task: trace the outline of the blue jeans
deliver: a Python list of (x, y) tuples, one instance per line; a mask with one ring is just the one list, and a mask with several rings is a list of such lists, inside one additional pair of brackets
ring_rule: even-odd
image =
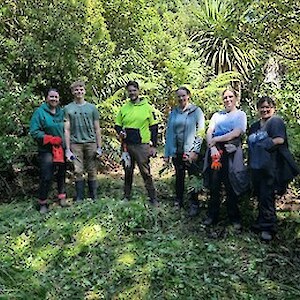
[(47, 199), (49, 191), (51, 187), (53, 177), (55, 177), (57, 182), (58, 194), (62, 194), (65, 193), (65, 183), (66, 167), (66, 163), (53, 163), (52, 153), (48, 152), (39, 152), (40, 173), (39, 192), (39, 200), (43, 201)]

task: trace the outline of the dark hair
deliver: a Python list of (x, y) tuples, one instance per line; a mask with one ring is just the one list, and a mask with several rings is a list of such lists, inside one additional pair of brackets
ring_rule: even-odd
[(184, 86), (180, 87), (174, 92), (179, 92), (177, 91), (182, 90), (186, 91), (187, 95), (191, 96), (191, 93), (189, 89)]
[(46, 91), (45, 95), (45, 99), (47, 97), (49, 93), (53, 91), (58, 93), (59, 94), (58, 90), (55, 88), (50, 88)]
[(131, 86), (132, 86), (139, 90), (139, 84), (135, 81), (129, 81), (126, 85), (126, 89), (130, 88), (128, 87)]
[(256, 105), (257, 109), (259, 109), (264, 102), (266, 102), (271, 106), (276, 107), (276, 103), (275, 102), (271, 97), (267, 96), (262, 96), (264, 97), (260, 97), (257, 102)]

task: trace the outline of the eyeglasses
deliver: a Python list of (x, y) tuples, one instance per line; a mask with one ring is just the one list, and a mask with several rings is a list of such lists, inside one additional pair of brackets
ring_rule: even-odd
[(224, 100), (229, 99), (235, 97), (232, 95), (228, 96), (224, 96), (223, 99)]

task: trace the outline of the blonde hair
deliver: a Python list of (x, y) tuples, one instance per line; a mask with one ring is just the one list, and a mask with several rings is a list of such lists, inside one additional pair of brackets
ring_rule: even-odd
[(238, 100), (239, 98), (239, 92), (232, 87), (227, 87), (229, 88), (224, 89), (221, 95), (224, 96), (224, 93), (227, 91), (229, 91), (233, 93)]
[(81, 86), (79, 87), (84, 87), (85, 89), (85, 82), (81, 80), (78, 80), (74, 82), (70, 85), (70, 89), (72, 90), (76, 87)]

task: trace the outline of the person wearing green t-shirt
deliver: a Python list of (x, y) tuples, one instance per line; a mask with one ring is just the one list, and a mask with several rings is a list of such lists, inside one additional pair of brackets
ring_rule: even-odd
[(89, 195), (94, 201), (97, 197), (97, 170), (96, 159), (102, 155), (101, 142), (101, 132), (99, 124), (99, 113), (95, 105), (85, 101), (85, 95), (86, 91), (84, 82), (80, 81), (76, 81), (70, 86), (74, 101), (67, 105), (64, 110), (65, 112), (65, 120), (64, 127), (65, 131), (66, 153), (67, 160), (74, 162), (75, 172), (75, 181), (76, 195), (75, 200), (79, 202), (84, 199), (84, 173), (87, 172), (88, 176), (88, 181)]
[(145, 184), (151, 204), (157, 206), (158, 202), (156, 192), (150, 170), (150, 157), (156, 157), (156, 149), (158, 129), (158, 122), (153, 107), (148, 103), (146, 99), (139, 97), (139, 86), (137, 82), (133, 81), (129, 81), (126, 86), (130, 101), (126, 102), (121, 108), (116, 118), (115, 124), (115, 128), (123, 145), (126, 145), (128, 153), (130, 157), (130, 162), (126, 167), (124, 163), (125, 174), (124, 195), (124, 200), (127, 201), (130, 199), (135, 164), (137, 164)]

